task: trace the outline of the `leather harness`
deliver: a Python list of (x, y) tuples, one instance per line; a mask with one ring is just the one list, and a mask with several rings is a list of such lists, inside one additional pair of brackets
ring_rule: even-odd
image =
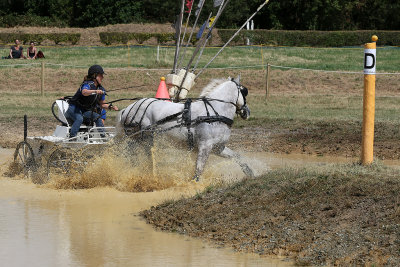
[[(161, 101), (164, 99), (152, 99), (145, 108), (139, 122), (134, 122), (140, 109), (147, 99), (135, 102), (129, 110), (124, 122), (125, 135), (130, 136), (134, 136), (138, 134), (142, 137), (145, 132), (157, 133), (164, 132), (181, 127), (186, 127), (188, 132), (188, 146), (191, 151), (194, 147), (194, 137), (191, 128), (203, 123), (209, 123), (220, 122), (225, 124), (229, 127), (233, 125), (233, 120), (225, 116), (219, 115), (210, 102), (215, 101), (232, 104), (236, 107), (236, 103), (226, 101), (218, 99), (213, 99), (202, 97), (204, 98), (188, 98), (184, 103), (184, 107), (182, 111), (172, 114), (142, 129), (141, 125), (145, 115), (150, 105), (157, 101)], [(203, 101), (207, 115), (205, 116), (200, 116), (192, 120), (191, 117), (191, 105), (194, 100), (198, 100)], [(245, 97), (247, 96), (247, 89), (236, 82), (232, 80), (236, 85), (238, 89), (238, 99), (241, 92), (245, 102), (246, 103)], [(165, 129), (159, 129), (157, 127), (166, 123), (174, 121), (175, 119), (178, 124)], [(128, 122), (128, 115), (138, 104), (138, 106), (134, 114)], [(214, 115), (211, 115), (209, 109), (213, 111)], [(182, 119), (178, 119), (180, 115)], [(237, 110), (238, 113), (241, 110)]]

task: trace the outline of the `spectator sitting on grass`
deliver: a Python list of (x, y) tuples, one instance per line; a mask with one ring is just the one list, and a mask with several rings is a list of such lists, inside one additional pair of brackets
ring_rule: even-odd
[(24, 59), (23, 52), (23, 48), (24, 47), (20, 46), (20, 43), (18, 39), (16, 40), (15, 41), (16, 46), (11, 46), (9, 57), (9, 58), (14, 59)]
[(27, 50), (27, 59), (36, 59), (37, 57), (37, 47), (36, 49), (35, 45), (33, 41), (30, 42), (30, 46)]

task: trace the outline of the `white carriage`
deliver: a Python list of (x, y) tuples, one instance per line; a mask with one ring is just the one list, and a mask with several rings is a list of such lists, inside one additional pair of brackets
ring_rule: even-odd
[[(67, 174), (73, 169), (78, 169), (84, 167), (89, 158), (94, 156), (100, 147), (108, 143), (115, 135), (115, 127), (96, 127), (92, 121), (84, 121), (76, 137), (70, 138), (69, 134), (72, 122), (66, 118), (65, 113), (68, 108), (68, 102), (62, 98), (54, 102), (51, 109), (54, 116), (60, 124), (56, 126), (54, 133), (49, 136), (27, 136), (27, 115), (24, 116), (24, 140), (18, 144), (14, 153), (14, 168), (19, 172), (23, 172), (27, 176), (31, 176), (34, 183), (46, 183), (53, 175), (60, 174)], [(40, 175), (31, 175), (40, 168), (45, 170)]]

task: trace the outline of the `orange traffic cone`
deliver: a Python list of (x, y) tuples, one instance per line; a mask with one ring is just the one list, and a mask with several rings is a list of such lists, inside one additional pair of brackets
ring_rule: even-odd
[(166, 86), (165, 77), (161, 77), (161, 80), (156, 94), (155, 98), (170, 99), (168, 91)]

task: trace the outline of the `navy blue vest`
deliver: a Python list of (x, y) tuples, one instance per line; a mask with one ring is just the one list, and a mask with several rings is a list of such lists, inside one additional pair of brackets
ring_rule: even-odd
[(102, 95), (96, 94), (85, 96), (82, 93), (82, 87), (86, 84), (90, 86), (90, 90), (101, 90), (105, 91), (103, 87), (102, 86), (96, 87), (95, 83), (92, 81), (84, 81), (73, 97), (70, 99), (69, 103), (79, 107), (81, 108), (82, 112), (88, 111), (92, 111), (99, 112), (96, 110), (100, 108), (100, 104), (98, 103), (102, 100)]

